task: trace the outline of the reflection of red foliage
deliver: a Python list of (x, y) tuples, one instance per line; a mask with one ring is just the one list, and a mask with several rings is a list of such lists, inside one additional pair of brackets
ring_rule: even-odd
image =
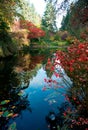
[[(46, 67), (46, 69), (52, 71), (53, 73), (57, 78), (62, 76), (59, 73), (59, 71), (56, 71), (56, 67), (54, 66), (62, 66), (72, 80), (73, 82), (73, 87), (70, 87), (67, 94), (63, 94), (64, 97), (65, 95), (65, 99), (70, 105), (71, 103), (73, 107), (74, 105), (74, 110), (73, 108), (69, 108), (70, 106), (62, 113), (65, 121), (68, 121), (68, 124), (65, 124), (73, 130), (77, 128), (80, 129), (81, 127), (85, 130), (87, 130), (88, 122), (88, 117), (87, 119), (88, 111), (87, 113), (88, 107), (87, 97), (88, 93), (87, 89), (88, 83), (87, 84), (88, 80), (88, 42), (81, 42), (77, 41), (66, 49), (68, 50), (64, 52), (62, 51), (57, 51), (53, 59), (48, 59)], [(50, 83), (52, 83), (53, 80), (52, 79), (45, 79), (45, 82), (49, 84), (49, 80), (51, 81)], [(54, 67), (53, 68), (53, 69), (50, 68)], [(53, 86), (54, 88), (54, 83)], [(59, 85), (58, 83), (57, 86)], [(57, 88), (59, 88), (58, 86)]]
[[(80, 129), (81, 127), (85, 130), (87, 130), (88, 122), (88, 117), (87, 119), (88, 111), (87, 113), (88, 107), (87, 97), (88, 93), (87, 89), (88, 83), (87, 84), (88, 80), (88, 42), (84, 42), (82, 43), (78, 41), (77, 41), (66, 49), (68, 50), (64, 52), (62, 51), (57, 51), (53, 59), (48, 59), (46, 67), (47, 71), (48, 69), (53, 72), (53, 73), (57, 78), (62, 76), (59, 73), (59, 71), (56, 71), (56, 67), (54, 66), (62, 66), (67, 73), (70, 78), (72, 79), (73, 83), (73, 87), (69, 88), (68, 92), (67, 94), (63, 94), (64, 97), (65, 95), (65, 99), (70, 105), (71, 103), (73, 107), (74, 105), (74, 110), (73, 108), (69, 108), (72, 106), (68, 106), (68, 108), (62, 113), (65, 121), (68, 121), (67, 125), (73, 130), (77, 128)], [(51, 81), (50, 83), (52, 83), (53, 80), (52, 79), (45, 79), (45, 82), (49, 84), (49, 80)], [(53, 68), (53, 69), (50, 68), (54, 67)], [(57, 86), (59, 85), (58, 83)], [(86, 115), (85, 113), (86, 111)]]
[[(54, 59), (54, 61), (53, 63), (51, 59), (48, 59), (47, 66), (46, 64), (46, 69), (48, 69), (53, 72), (53, 73), (56, 77), (60, 77), (62, 76), (55, 71), (55, 66), (57, 66), (61, 65), (65, 70), (68, 74), (69, 77), (73, 80), (74, 84), (76, 84), (77, 87), (82, 87), (82, 86), (86, 87), (87, 86), (88, 74), (88, 42), (84, 42), (84, 43), (77, 42), (77, 43), (72, 45), (67, 48), (67, 52), (57, 51), (55, 55), (56, 55)], [(59, 61), (61, 62), (56, 62)]]
[(67, 115), (65, 111), (63, 114), (65, 117)]

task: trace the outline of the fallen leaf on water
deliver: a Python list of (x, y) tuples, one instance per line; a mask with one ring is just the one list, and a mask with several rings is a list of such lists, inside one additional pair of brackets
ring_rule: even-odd
[(22, 96), (24, 92), (24, 91), (21, 90), (18, 94), (20, 96)]
[(10, 100), (5, 100), (0, 103), (2, 105), (6, 104), (10, 102)]
[(9, 113), (9, 111), (5, 111), (3, 114), (3, 117), (7, 117)]
[(16, 115), (15, 113), (12, 117), (14, 118), (18, 116), (17, 112)]
[(13, 109), (17, 106), (13, 106), (11, 108)]
[(3, 113), (3, 111), (0, 111), (0, 117)]
[(9, 100), (5, 100), (6, 103), (9, 103), (11, 101)]
[(6, 116), (8, 117), (12, 117), (13, 115), (13, 113), (11, 113)]
[(8, 130), (17, 130), (16, 127), (16, 122), (14, 122), (9, 126)]

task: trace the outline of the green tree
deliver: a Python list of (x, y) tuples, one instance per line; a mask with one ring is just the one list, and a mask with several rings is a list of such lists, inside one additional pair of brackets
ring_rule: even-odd
[(13, 55), (16, 51), (17, 49), (13, 43), (13, 42), (10, 35), (9, 36), (8, 29), (10, 29), (10, 25), (13, 23), (14, 17), (19, 16), (19, 10), (21, 10), (22, 6), (21, 2), (23, 1), (21, 0), (0, 0), (0, 37), (1, 35), (0, 42), (0, 57), (5, 57), (11, 55)]
[(54, 7), (52, 2), (47, 2), (46, 8), (44, 14), (43, 18), (42, 19), (42, 27), (46, 28), (47, 30), (51, 32), (55, 32), (57, 30), (56, 21), (56, 11)]
[(69, 14), (70, 16), (69, 11), (67, 11), (67, 15), (62, 17), (64, 18), (63, 19), (61, 23), (62, 27), (61, 25), (61, 30), (66, 30), (66, 27), (69, 21)]
[(35, 9), (34, 5), (29, 2), (25, 1), (23, 5), (22, 3), (22, 6), (21, 15), (23, 15), (24, 19), (30, 21), (37, 26), (40, 26), (41, 22), (41, 18), (40, 17), (37, 13)]
[[(44, 0), (45, 2), (50, 2), (50, 3), (53, 3), (54, 8), (56, 9), (57, 13), (61, 13), (63, 11), (69, 8), (68, 8), (71, 2), (72, 2), (72, 0), (62, 0), (62, 1), (59, 1), (59, 0)], [(74, 0), (73, 1), (74, 1)]]
[(0, 0), (0, 16), (4, 22), (6, 22), (8, 24), (12, 23), (15, 16), (19, 15), (18, 12), (17, 8), (18, 10), (18, 8), (21, 9), (22, 5), (21, 4), (21, 0)]

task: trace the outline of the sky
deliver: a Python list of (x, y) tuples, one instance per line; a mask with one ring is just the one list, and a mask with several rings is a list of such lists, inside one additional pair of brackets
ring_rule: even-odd
[(35, 8), (39, 15), (40, 14), (42, 16), (44, 12), (46, 4), (45, 4), (44, 0), (29, 0), (31, 4), (32, 3), (33, 3), (35, 7)]
[[(45, 4), (44, 0), (26, 0), (29, 1), (31, 4), (32, 2), (35, 8), (37, 13), (41, 15), (39, 16), (42, 16), (45, 10), (46, 2)], [(59, 29), (61, 25), (61, 21), (63, 17), (63, 15), (59, 15), (61, 16), (58, 16), (56, 22), (57, 22), (57, 26)], [(59, 3), (62, 3), (60, 2), (64, 0), (59, 0)]]

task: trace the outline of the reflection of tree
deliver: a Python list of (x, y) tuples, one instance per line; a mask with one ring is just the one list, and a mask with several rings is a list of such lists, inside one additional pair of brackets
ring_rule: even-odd
[(4, 60), (0, 62), (0, 126), (1, 130), (4, 129), (6, 130), (7, 129), (6, 127), (9, 121), (9, 119), (13, 119), (18, 116), (20, 115), (23, 110), (28, 109), (31, 113), (31, 109), (29, 105), (30, 105), (28, 99), (27, 101), (27, 96), (24, 92), (24, 89), (28, 87), (29, 85), (30, 80), (34, 77), (32, 76), (36, 76), (37, 72), (41, 67), (42, 63), (45, 64), (44, 60), (46, 60), (48, 54), (46, 54), (46, 56), (40, 54), (42, 53), (38, 52), (39, 53), (34, 55), (26, 54), (28, 55), (22, 54), (18, 56), (19, 57), (9, 59), (9, 58)]
[[(18, 64), (14, 66), (16, 67), (14, 68), (16, 72), (29, 71), (34, 70), (32, 69), (36, 69), (34, 68), (38, 65), (36, 64), (42, 64), (42, 62), (44, 59), (45, 58), (44, 55), (36, 55), (36, 54), (32, 56), (28, 53), (29, 54), (23, 54), (19, 55), (17, 63)], [(19, 61), (19, 59), (20, 59), (20, 60)]]
[(61, 129), (62, 130), (66, 128), (66, 129), (71, 130), (71, 129), (74, 130), (80, 129), (81, 130), (86, 130), (84, 129), (88, 128), (88, 99), (87, 101), (88, 89), (86, 85), (86, 87), (82, 87), (72, 86), (74, 87), (70, 87), (67, 91), (67, 94), (65, 94), (65, 99), (68, 100), (59, 107), (58, 108), (59, 111), (58, 116), (59, 123), (58, 124), (60, 125)]
[[(56, 71), (56, 65), (57, 67), (61, 65), (65, 70), (73, 82), (73, 86), (68, 88), (67, 95), (65, 95), (66, 98), (68, 102), (68, 107), (61, 113), (63, 118), (64, 127), (67, 127), (68, 130), (73, 129), (71, 130), (75, 130), (79, 129), (82, 130), (86, 130), (86, 128), (88, 128), (88, 94), (88, 82), (87, 84), (88, 78), (88, 66), (87, 68), (88, 62), (88, 53), (87, 49), (88, 43), (77, 43), (73, 45), (72, 45), (68, 48), (67, 52), (56, 51), (58, 52), (56, 54), (54, 60), (52, 63), (52, 59), (49, 59), (46, 67), (55, 74), (57, 78), (60, 77), (62, 77), (61, 73), (58, 72), (60, 71)], [(52, 79), (47, 82), (53, 82), (53, 80)], [(66, 86), (70, 86), (68, 85), (66, 84)], [(63, 107), (60, 108), (63, 109)]]
[[(88, 118), (87, 111), (85, 112), (87, 113), (85, 113), (81, 111), (82, 109), (80, 111), (80, 105), (77, 109), (74, 99), (73, 101), (69, 99), (70, 102), (66, 101), (63, 103), (62, 104), (62, 105), (58, 107), (58, 112), (59, 113), (55, 114), (56, 120), (56, 122), (58, 129), (63, 130), (86, 130), (88, 127), (88, 120), (87, 116)], [(73, 104), (74, 102), (74, 106)]]
[(71, 122), (73, 129), (81, 129), (79, 130), (83, 129), (82, 130), (87, 128), (88, 126), (88, 99), (87, 101), (88, 90), (87, 86), (85, 87), (79, 87), (79, 88), (76, 86), (72, 86), (74, 87), (70, 88), (67, 95), (69, 100), (73, 107), (74, 107), (75, 111), (71, 111), (71, 119), (72, 117)]
[(30, 80), (34, 77), (32, 76), (36, 76), (38, 70), (41, 68), (42, 64), (45, 64), (47, 60), (48, 55), (52, 52), (50, 51), (48, 51), (49, 53), (48, 52), (47, 54), (47, 50), (35, 50), (33, 51), (32, 49), (31, 54), (31, 56), (29, 53), (25, 54), (22, 53), (22, 54), (18, 56), (18, 60), (16, 65), (14, 67), (14, 71), (18, 73), (21, 73), (21, 78), (23, 82), (23, 79), (26, 83), (30, 82)]
[(67, 103), (69, 102), (64, 102), (64, 104), (63, 102), (59, 108), (58, 106), (58, 111), (60, 112), (56, 113), (52, 111), (50, 111), (46, 117), (46, 121), (50, 126), (49, 125), (50, 129), (51, 130), (55, 129), (52, 127), (56, 127), (56, 129), (54, 130), (68, 130), (66, 124), (65, 123), (65, 119), (63, 115), (64, 113), (68, 108), (68, 106), (71, 106)]
[(20, 75), (14, 72), (13, 71), (13, 66), (15, 61), (14, 60), (10, 60), (5, 62), (2, 61), (0, 65), (1, 67), (2, 65), (2, 70), (0, 69), (1, 76), (0, 77), (0, 128), (1, 130), (4, 129), (6, 130), (7, 128), (7, 124), (9, 121), (9, 119), (14, 118), (20, 115), (22, 111), (23, 110), (27, 109), (31, 111), (29, 102), (27, 99), (27, 95), (23, 92), (24, 87), (25, 86), (21, 87), (22, 81), (21, 83), (21, 78), (19, 77)]
[(46, 70), (47, 77), (51, 78), (53, 74), (54, 73), (50, 72), (51, 71), (45, 68)]
[(87, 127), (88, 129), (88, 117), (87, 119), (88, 115), (87, 112), (85, 108), (84, 107), (82, 111), (81, 103), (80, 101), (80, 105), (77, 105), (78, 101), (77, 100), (75, 101), (69, 98), (69, 101), (71, 102), (67, 102), (63, 103), (61, 107), (59, 107), (58, 119), (60, 119), (59, 126), (60, 124), (61, 130), (62, 130), (66, 128), (68, 129), (66, 130), (79, 130), (77, 129), (82, 130), (86, 130)]
[(73, 105), (78, 109), (78, 107), (80, 111), (78, 112), (81, 114), (85, 115), (85, 117), (88, 116), (88, 102), (87, 98), (88, 94), (88, 90), (87, 85), (84, 89), (84, 87), (77, 88), (76, 86), (73, 86), (73, 87), (69, 89), (68, 93), (68, 97), (69, 97)]
[(62, 53), (58, 52), (58, 54), (57, 54), (59, 58), (60, 59), (62, 64), (68, 75), (69, 75), (73, 82), (73, 87), (69, 88), (68, 92), (66, 97), (70, 103), (71, 103), (75, 110), (76, 111), (70, 110), (71, 114), (71, 119), (69, 116), (69, 112), (66, 112), (67, 116), (68, 116), (67, 120), (72, 119), (70, 120), (71, 122), (71, 126), (73, 130), (76, 129), (85, 130), (88, 126), (88, 96), (87, 98), (88, 92), (88, 82), (87, 84), (88, 78), (87, 80), (88, 74), (88, 67), (87, 69), (88, 62), (87, 57), (88, 59), (88, 54), (87, 49), (88, 43), (84, 42), (86, 43), (77, 43), (74, 45), (72, 45), (68, 48), (67, 52), (68, 51), (67, 53), (63, 53), (62, 51)]

